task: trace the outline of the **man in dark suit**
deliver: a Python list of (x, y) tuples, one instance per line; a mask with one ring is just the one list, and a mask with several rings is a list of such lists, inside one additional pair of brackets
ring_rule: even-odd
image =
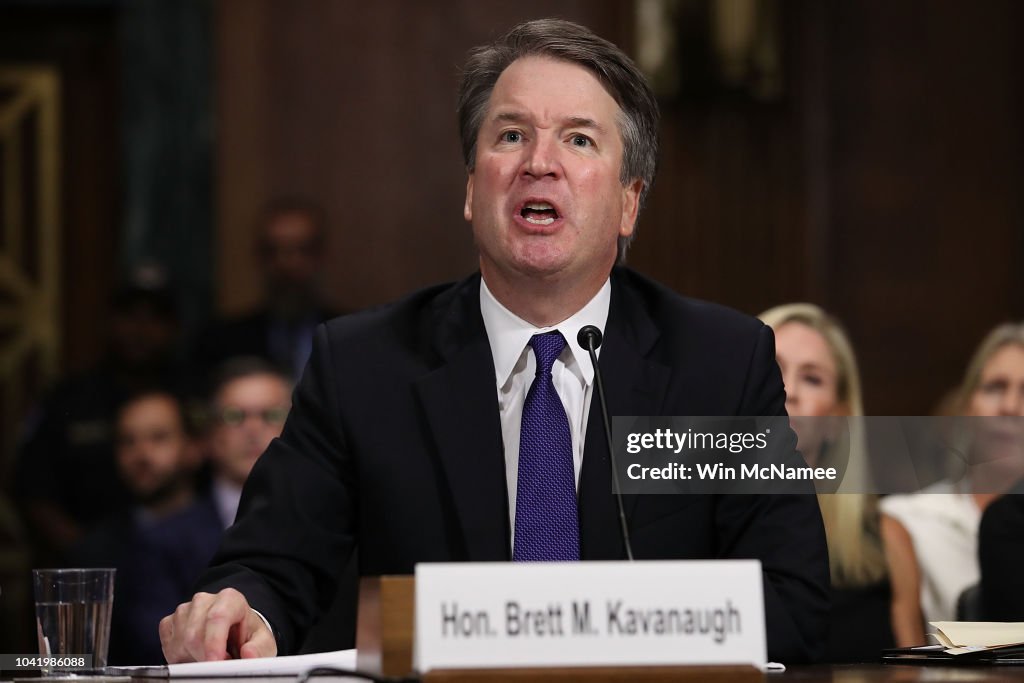
[[(770, 331), (757, 321), (718, 306), (687, 300), (627, 270), (612, 268), (631, 238), (642, 199), (653, 178), (658, 108), (643, 77), (617, 47), (566, 21), (546, 20), (520, 25), (493, 45), (474, 51), (464, 72), (459, 111), (468, 177), (465, 210), (480, 252), (480, 273), (454, 285), (430, 288), (389, 307), (332, 321), (317, 331), (313, 352), (282, 435), (259, 461), (246, 488), (238, 520), (204, 579), (206, 589), (160, 624), (164, 650), (169, 662), (293, 652), (335, 585), (338, 561), (358, 549), (360, 574), (410, 573), (416, 562), (624, 558), (599, 411), (592, 401), (593, 367), (575, 342), (578, 329), (592, 323), (605, 331), (600, 362), (612, 415), (784, 415), (784, 395)], [(757, 558), (763, 561), (769, 657), (793, 662), (813, 659), (822, 651), (827, 610), (828, 570), (823, 530), (814, 496), (628, 496), (625, 505), (636, 558)], [(555, 398), (541, 418), (555, 427), (540, 439), (533, 425), (540, 395)], [(539, 490), (536, 479), (564, 481), (570, 494), (549, 507), (564, 491)], [(531, 505), (557, 511), (538, 521)]]

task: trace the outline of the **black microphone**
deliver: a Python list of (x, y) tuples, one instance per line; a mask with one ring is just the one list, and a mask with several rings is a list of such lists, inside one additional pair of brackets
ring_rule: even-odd
[(618, 508), (622, 536), (628, 560), (634, 561), (619, 481), (615, 456), (610, 429), (610, 421), (607, 409), (602, 377), (598, 364), (596, 349), (600, 347), (603, 339), (602, 331), (594, 325), (585, 325), (578, 333), (577, 340), (580, 346), (589, 352), (595, 376), (607, 445), (609, 452), (612, 480)]

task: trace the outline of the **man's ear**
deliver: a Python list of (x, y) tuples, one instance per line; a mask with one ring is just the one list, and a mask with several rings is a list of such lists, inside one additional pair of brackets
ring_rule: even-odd
[(642, 179), (636, 179), (623, 187), (623, 193), (622, 214), (619, 232), (620, 237), (627, 237), (633, 234), (638, 214), (639, 208), (640, 198), (644, 183)]
[(464, 217), (467, 222), (472, 222), (472, 204), (473, 196), (474, 174), (470, 172), (467, 179), (465, 203), (464, 206)]

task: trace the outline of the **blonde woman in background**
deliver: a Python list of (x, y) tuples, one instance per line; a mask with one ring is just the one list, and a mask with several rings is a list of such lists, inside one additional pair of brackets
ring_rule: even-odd
[[(974, 425), (972, 445), (968, 448), (967, 477), (943, 480), (915, 494), (890, 496), (882, 501), (882, 533), (893, 579), (893, 627), (899, 647), (925, 644), (925, 622), (957, 619), (956, 602), (963, 591), (978, 582), (977, 536), (982, 511), (999, 495), (1000, 487), (1012, 484), (1023, 474), (1020, 453), (1020, 434), (1015, 432), (1020, 422), (1003, 423), (988, 421)], [(992, 330), (980, 344), (968, 366), (953, 411), (970, 417), (1024, 416), (1024, 324), (1004, 324)]]
[[(861, 431), (854, 424), (847, 431), (837, 428), (846, 420), (829, 421), (827, 417), (862, 416), (863, 410), (859, 373), (853, 348), (839, 323), (817, 306), (803, 302), (775, 307), (759, 315), (774, 330), (776, 338), (776, 354), (786, 389), (786, 408), (798, 437), (798, 447), (810, 465), (829, 465), (837, 455), (847, 463), (846, 476), (855, 478), (866, 475)], [(860, 493), (819, 494), (818, 498), (827, 535), (831, 572), (832, 596), (831, 631), (825, 660), (832, 662), (857, 662), (876, 661), (881, 650), (894, 644), (889, 614), (891, 590), (880, 534), (877, 496)]]

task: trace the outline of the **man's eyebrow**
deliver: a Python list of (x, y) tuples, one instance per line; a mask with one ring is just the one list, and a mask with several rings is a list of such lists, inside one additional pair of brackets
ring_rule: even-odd
[(604, 131), (604, 127), (594, 120), (586, 117), (573, 116), (566, 119), (566, 122), (569, 127), (583, 128), (587, 128), (602, 132)]
[(500, 123), (507, 122), (518, 123), (526, 120), (525, 114), (517, 111), (502, 111), (504, 112), (499, 112), (494, 116), (492, 120)]

